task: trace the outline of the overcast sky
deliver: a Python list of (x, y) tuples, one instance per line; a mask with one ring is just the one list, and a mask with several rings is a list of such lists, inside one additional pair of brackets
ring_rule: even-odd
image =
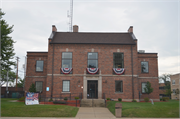
[[(179, 30), (180, 26), (178, 22), (179, 22), (180, 6), (180, 0), (74, 0), (73, 9), (73, 25), (79, 25), (79, 32), (127, 32), (129, 26), (133, 26), (135, 36), (138, 40), (138, 50), (144, 50), (148, 53), (158, 53), (158, 59), (159, 75), (166, 73), (175, 74), (180, 72), (180, 48)], [(24, 77), (22, 65), (24, 64), (27, 51), (48, 51), (48, 39), (52, 31), (52, 25), (56, 25), (58, 31), (65, 32), (69, 31), (69, 27), (68, 24), (69, 20), (67, 16), (67, 10), (70, 10), (70, 0), (0, 0), (0, 6), (2, 9), (2, 11), (6, 13), (3, 18), (7, 21), (8, 24), (13, 25), (14, 32), (11, 35), (14, 41), (16, 41), (14, 46), (16, 55), (20, 57), (19, 70), (19, 76)]]

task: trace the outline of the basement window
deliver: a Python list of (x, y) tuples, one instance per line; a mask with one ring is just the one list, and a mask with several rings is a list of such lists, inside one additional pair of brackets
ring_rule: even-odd
[(67, 81), (65, 81), (64, 79), (63, 84), (63, 92), (70, 92), (70, 81), (65, 80)]
[(123, 92), (123, 81), (115, 81), (115, 92)]

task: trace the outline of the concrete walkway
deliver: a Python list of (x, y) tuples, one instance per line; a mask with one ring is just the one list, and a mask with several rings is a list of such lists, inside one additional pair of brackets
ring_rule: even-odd
[(79, 110), (76, 116), (76, 118), (82, 118), (80, 119), (87, 118), (115, 118), (115, 116), (106, 108), (101, 107), (103, 108), (100, 107), (79, 107)]

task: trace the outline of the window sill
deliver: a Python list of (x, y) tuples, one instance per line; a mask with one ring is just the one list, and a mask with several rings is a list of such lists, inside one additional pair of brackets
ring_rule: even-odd
[(72, 93), (70, 92), (60, 92), (63, 93)]
[(123, 94), (123, 92), (115, 92), (115, 94)]

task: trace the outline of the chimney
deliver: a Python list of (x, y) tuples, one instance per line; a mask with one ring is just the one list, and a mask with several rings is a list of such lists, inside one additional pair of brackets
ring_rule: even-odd
[(57, 32), (57, 29), (55, 25), (52, 25), (52, 32)]
[(129, 33), (133, 33), (133, 26), (130, 26), (128, 30)]
[(73, 32), (78, 32), (78, 27), (79, 26), (75, 25), (73, 27)]

